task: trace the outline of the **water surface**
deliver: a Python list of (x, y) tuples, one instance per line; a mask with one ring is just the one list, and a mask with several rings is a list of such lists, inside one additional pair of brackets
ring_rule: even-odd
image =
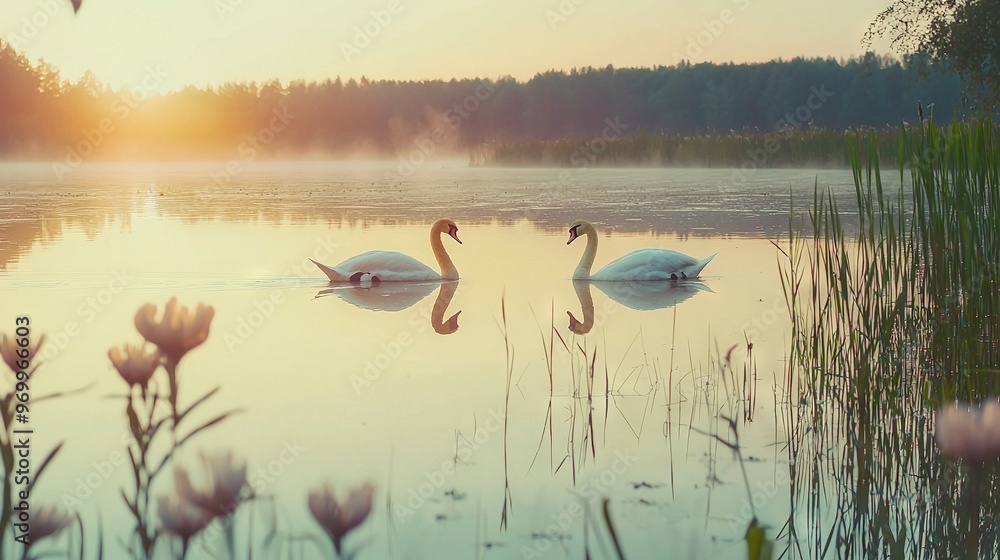
[[(221, 182), (211, 179), (225, 163), (85, 165), (59, 183), (45, 164), (0, 165), (0, 331), (12, 332), (14, 317), (27, 314), (48, 340), (34, 395), (87, 386), (84, 392), (38, 404), (33, 420), (36, 453), (66, 442), (36, 490), (40, 501), (66, 503), (91, 524), (101, 514), (109, 547), (117, 547), (128, 519), (119, 490), (129, 484), (130, 467), (110, 464), (127, 438), (123, 385), (106, 356), (111, 346), (140, 341), (132, 322), (138, 306), (177, 297), (183, 305), (209, 304), (215, 309), (210, 338), (179, 365), (183, 402), (221, 385), (220, 393), (200, 411), (202, 421), (231, 408), (239, 413), (194, 438), (174, 462), (194, 466), (199, 450), (230, 449), (249, 463), (251, 481), (262, 498), (240, 510), (235, 521), (243, 552), (251, 541), (258, 557), (288, 557), (294, 549), (318, 553), (306, 536), (321, 536), (306, 507), (306, 494), (327, 480), (342, 490), (367, 480), (377, 487), (374, 516), (348, 540), (364, 546), (358, 558), (552, 558), (613, 557), (600, 508), (606, 496), (627, 558), (660, 557), (667, 548), (689, 558), (745, 558), (744, 532), (752, 514), (739, 461), (712, 433), (730, 439), (726, 417), (737, 421), (755, 515), (776, 534), (789, 518), (786, 358), (790, 333), (774, 241), (787, 240), (791, 201), (811, 204), (814, 185), (828, 187), (849, 205), (854, 187), (848, 171), (766, 170), (735, 176), (733, 171), (688, 169), (611, 170), (492, 169), (429, 165), (403, 178), (393, 162), (259, 164)], [(718, 252), (698, 284), (673, 290), (621, 291), (569, 280), (584, 244), (566, 245), (566, 227), (577, 218), (594, 221), (602, 235), (595, 269), (636, 248), (670, 248), (699, 258)], [(444, 241), (462, 276), (458, 283), (415, 286), (331, 287), (309, 257), (331, 264), (370, 249), (399, 250), (433, 266), (427, 230), (441, 216), (456, 221), (463, 244)], [(299, 545), (266, 549), (260, 542), (270, 526), (277, 526), (280, 542)], [(218, 540), (196, 544), (189, 557), (218, 556)], [(154, 485), (154, 495), (170, 492), (169, 475)]]

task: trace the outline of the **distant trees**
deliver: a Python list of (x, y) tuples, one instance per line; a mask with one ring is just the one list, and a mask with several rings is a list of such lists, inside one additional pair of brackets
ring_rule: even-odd
[(899, 53), (926, 53), (934, 62), (950, 64), (967, 81), (970, 91), (989, 107), (1000, 105), (1000, 0), (897, 0), (880, 13), (870, 27), (866, 39), (870, 41), (874, 36), (888, 36)]
[[(56, 68), (44, 63), (33, 64), (0, 38), (0, 158), (52, 158), (69, 163), (82, 159), (129, 157), (158, 158), (245, 158), (363, 153), (389, 155), (421, 150), (442, 152), (485, 143), (599, 136), (609, 118), (624, 124), (624, 135), (672, 133), (685, 135), (776, 132), (790, 126), (801, 130), (891, 126), (916, 119), (916, 102), (931, 105), (938, 120), (960, 114), (963, 83), (947, 67), (914, 55), (898, 60), (872, 54), (848, 60), (800, 58), (756, 64), (689, 64), (651, 68), (586, 68), (542, 73), (523, 83), (507, 77), (491, 81), (472, 79), (411, 82), (331, 79), (320, 82), (229, 83), (205, 88), (189, 87), (163, 96), (139, 89), (113, 91), (88, 73), (74, 84), (62, 78)], [(919, 66), (926, 66), (927, 79), (919, 79)]]

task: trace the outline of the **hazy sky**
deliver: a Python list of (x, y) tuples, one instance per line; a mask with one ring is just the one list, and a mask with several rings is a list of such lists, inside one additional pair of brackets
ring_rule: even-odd
[(862, 52), (861, 38), (869, 22), (889, 1), (716, 0), (694, 1), (662, 0), (282, 0), (87, 0), (75, 17), (67, 0), (4, 0), (0, 5), (0, 32), (33, 60), (42, 58), (60, 68), (66, 78), (75, 79), (88, 69), (110, 85), (154, 83), (159, 91), (227, 81), (321, 79), (334, 76), (405, 79), (512, 76), (524, 80), (544, 70), (613, 64), (617, 67), (671, 65), (682, 57), (693, 61), (750, 62), (805, 55), (845, 57)]

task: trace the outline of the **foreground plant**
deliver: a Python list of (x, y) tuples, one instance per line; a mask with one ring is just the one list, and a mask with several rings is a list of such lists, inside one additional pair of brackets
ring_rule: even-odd
[(32, 555), (33, 549), (37, 543), (57, 536), (73, 522), (74, 517), (68, 513), (60, 506), (43, 506), (32, 513), (31, 520), (30, 539), (25, 548), (24, 558), (42, 558), (46, 556), (52, 556), (52, 554), (42, 554)]
[[(247, 468), (244, 462), (236, 463), (231, 452), (221, 452), (212, 454), (201, 453), (201, 476), (195, 478), (186, 468), (175, 469), (175, 494), (159, 498), (159, 516), (162, 532), (174, 535), (181, 540), (181, 559), (186, 556), (191, 539), (207, 527), (214, 519), (232, 516), (243, 500), (242, 494), (247, 485)], [(227, 523), (226, 528), (226, 542), (230, 557), (235, 557), (232, 523)]]
[[(182, 423), (189, 414), (218, 391), (218, 386), (185, 407), (181, 406), (178, 397), (180, 385), (176, 368), (183, 356), (207, 340), (214, 309), (200, 304), (193, 313), (178, 304), (176, 298), (170, 298), (163, 315), (158, 321), (155, 306), (150, 304), (140, 307), (135, 316), (136, 329), (157, 349), (148, 351), (145, 345), (130, 345), (109, 349), (109, 358), (128, 388), (125, 411), (132, 439), (127, 448), (133, 471), (134, 490), (131, 494), (123, 493), (126, 504), (135, 521), (134, 533), (138, 542), (128, 546), (134, 557), (152, 558), (159, 531), (154, 530), (150, 513), (152, 485), (178, 449), (198, 433), (224, 420), (232, 411), (221, 414), (181, 435)], [(162, 532), (180, 537), (185, 552), (190, 538), (205, 526), (200, 523), (202, 516), (206, 525), (215, 515), (181, 496), (162, 500), (157, 504)], [(156, 375), (162, 365), (167, 389), (165, 396), (159, 389), (161, 378)], [(156, 437), (164, 433), (171, 434), (166, 444), (160, 442), (168, 438)], [(185, 491), (195, 493), (188, 480)], [(154, 458), (152, 449), (159, 450)]]
[[(195, 483), (189, 471), (178, 468), (175, 474), (176, 491), (181, 498), (199, 508), (209, 516), (209, 521), (220, 519), (226, 520), (232, 517), (241, 504), (245, 501), (244, 492), (248, 483), (246, 462), (236, 462), (231, 451), (209, 454), (201, 453), (202, 474), (199, 485)], [(226, 545), (231, 557), (235, 556), (233, 523), (224, 523)]]
[[(28, 336), (8, 336), (4, 333), (0, 339), (0, 356), (13, 373), (13, 377), (9, 379), (9, 388), (0, 399), (0, 420), (3, 428), (0, 432), (0, 454), (3, 460), (4, 473), (3, 482), (3, 508), (0, 514), (0, 535), (6, 535), (13, 519), (15, 456), (14, 444), (21, 436), (15, 437), (14, 430), (29, 427), (31, 408), (38, 402), (82, 391), (85, 387), (68, 392), (60, 392), (31, 398), (27, 403), (18, 398), (19, 394), (26, 395), (33, 384), (34, 375), (42, 363), (39, 353), (46, 339), (44, 334), (35, 338)], [(53, 512), (43, 508), (33, 514), (29, 539), (36, 540), (59, 533), (66, 525), (59, 527)], [(62, 447), (61, 442), (45, 455), (22, 490), (30, 494), (42, 474)], [(0, 559), (5, 558), (5, 549), (0, 542)]]
[(204, 510), (180, 496), (176, 495), (159, 497), (157, 511), (160, 523), (160, 529), (163, 533), (175, 536), (180, 539), (182, 545), (180, 557), (183, 560), (186, 556), (190, 542), (194, 537), (206, 527), (211, 520), (211, 516)]
[(180, 420), (177, 401), (178, 395), (178, 386), (176, 369), (180, 361), (188, 352), (204, 343), (208, 336), (211, 322), (214, 316), (214, 308), (200, 303), (193, 313), (186, 307), (178, 307), (177, 298), (171, 298), (166, 305), (161, 319), (156, 321), (156, 305), (144, 304), (137, 312), (135, 318), (135, 325), (140, 334), (149, 342), (156, 345), (165, 359), (164, 364), (169, 384), (168, 398), (172, 409), (175, 424)]
[(965, 511), (968, 515), (967, 527), (962, 528), (967, 536), (966, 549), (969, 558), (979, 558), (980, 530), (980, 494), (983, 489), (984, 468), (987, 464), (996, 462), (1000, 456), (1000, 403), (993, 400), (978, 407), (956, 403), (945, 407), (937, 413), (934, 438), (944, 454), (953, 458), (962, 460), (970, 469), (965, 492), (968, 500), (968, 506)]
[[(969, 512), (966, 483), (981, 469), (971, 468), (969, 476), (947, 477), (951, 462), (940, 463), (936, 446), (970, 468), (995, 456), (988, 429), (993, 407), (946, 407), (934, 421), (925, 407), (926, 402), (979, 401), (1000, 393), (1000, 329), (1000, 204), (1000, 129), (989, 118), (939, 125), (927, 114), (920, 124), (893, 132), (852, 133), (851, 157), (855, 185), (853, 203), (836, 191), (816, 188), (811, 210), (805, 220), (791, 220), (792, 236), (783, 252), (781, 278), (792, 322), (790, 366), (783, 382), (788, 399), (785, 414), (791, 430), (788, 447), (793, 509), (787, 521), (787, 556), (805, 545), (839, 557), (866, 557), (874, 550), (891, 550), (894, 557), (968, 558), (967, 537), (973, 529), (956, 529), (955, 519), (966, 519)], [(894, 179), (884, 180), (885, 138), (893, 139), (899, 167)], [(999, 494), (980, 491), (982, 515), (993, 517), (1000, 508)], [(980, 542), (991, 551), (1000, 549), (1000, 534), (991, 527)], [(830, 510), (852, 521), (822, 530)], [(833, 503), (815, 499), (816, 488), (824, 488)], [(927, 485), (940, 480), (940, 491), (928, 492)]]
[(308, 504), (311, 514), (330, 539), (337, 557), (347, 559), (353, 558), (355, 553), (345, 553), (343, 546), (344, 538), (367, 519), (371, 511), (374, 492), (373, 485), (366, 483), (359, 488), (351, 489), (346, 500), (342, 502), (338, 500), (331, 486), (327, 484), (309, 493)]
[(962, 460), (972, 467), (979, 468), (989, 462), (996, 461), (1000, 455), (1000, 403), (993, 401), (977, 407), (955, 403), (944, 408), (937, 413), (936, 422), (935, 439), (942, 452), (953, 458)]

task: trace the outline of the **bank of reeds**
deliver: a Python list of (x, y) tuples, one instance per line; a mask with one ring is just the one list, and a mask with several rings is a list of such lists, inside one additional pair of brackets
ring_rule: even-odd
[[(547, 141), (541, 140), (487, 144), (473, 148), (470, 153), (470, 164), (477, 165), (544, 167), (639, 166), (678, 166), (724, 168), (777, 168), (794, 167), (847, 168), (851, 165), (850, 148), (851, 137), (857, 133), (820, 129), (804, 130), (790, 129), (765, 133), (742, 133), (687, 136), (668, 134), (640, 134), (615, 138), (573, 138)], [(884, 165), (897, 165), (898, 151), (892, 133), (875, 135)]]
[[(857, 133), (850, 137), (850, 160), (854, 175), (858, 208), (856, 219), (841, 212), (833, 198), (817, 190), (807, 229), (799, 222), (786, 249), (781, 274), (793, 323), (792, 371), (800, 378), (800, 395), (787, 408), (793, 430), (789, 444), (792, 491), (791, 513), (783, 532), (791, 557), (896, 558), (966, 557), (969, 531), (961, 529), (1000, 513), (1000, 496), (988, 491), (975, 512), (966, 507), (967, 472), (942, 457), (933, 440), (934, 412), (953, 400), (976, 403), (997, 398), (1000, 391), (1000, 352), (997, 329), (1000, 324), (1000, 179), (1000, 149), (997, 130), (991, 120), (937, 126), (932, 122), (891, 133)], [(885, 191), (880, 170), (888, 141), (895, 143), (900, 187)], [(1000, 532), (987, 522), (979, 536), (978, 550), (988, 558), (1000, 552)], [(989, 466), (985, 483), (996, 480), (998, 468)]]

